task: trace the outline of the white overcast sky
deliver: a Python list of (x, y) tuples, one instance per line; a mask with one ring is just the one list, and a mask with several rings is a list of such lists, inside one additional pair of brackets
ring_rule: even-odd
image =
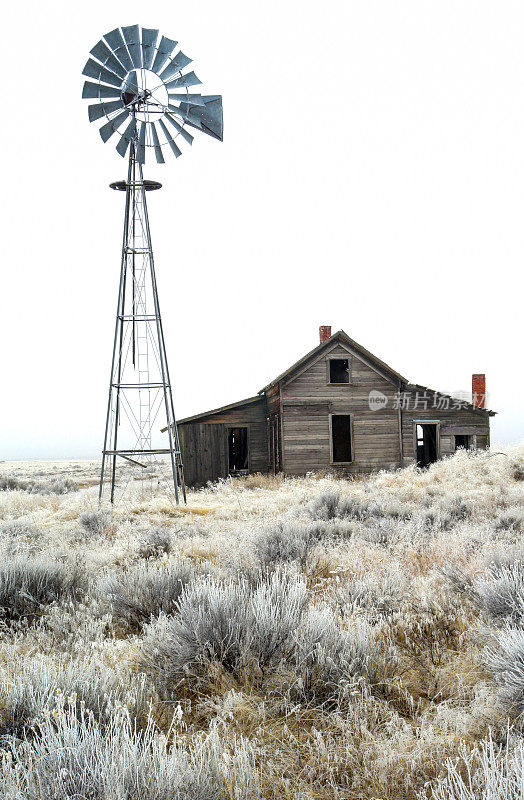
[(110, 142), (104, 146), (81, 98), (82, 70), (90, 49), (105, 32), (124, 24), (159, 28), (193, 58), (205, 92), (224, 95), (224, 143), (200, 135), (180, 159), (148, 167), (145, 176), (162, 181), (165, 188), (149, 197), (149, 209), (177, 416), (182, 417), (252, 395), (317, 343), (319, 324), (340, 328), (412, 381), (450, 392), (471, 389), (471, 372), (487, 372), (494, 444), (524, 440), (523, 300), (524, 222), (524, 7), (523, 2), (351, 0), (298, 0), (166, 2), (41, 2), (8, 3), (2, 12), (4, 92), (2, 104), (3, 206), (1, 330), (0, 459), (90, 457), (101, 451), (118, 279), (124, 195), (108, 190), (108, 182), (125, 176), (125, 164)]

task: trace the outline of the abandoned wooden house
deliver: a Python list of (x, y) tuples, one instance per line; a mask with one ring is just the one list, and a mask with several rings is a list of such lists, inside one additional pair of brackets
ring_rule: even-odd
[(342, 330), (332, 335), (330, 326), (321, 326), (320, 344), (252, 397), (180, 420), (178, 426), (187, 485), (198, 486), (225, 476), (262, 472), (302, 475), (313, 470), (342, 474), (368, 473), (382, 469), (393, 469), (415, 463), (423, 467), (460, 448), (479, 449), (488, 447), (490, 418), (495, 412), (485, 409), (485, 375), (473, 375), (472, 403), (412, 383), (353, 340)]

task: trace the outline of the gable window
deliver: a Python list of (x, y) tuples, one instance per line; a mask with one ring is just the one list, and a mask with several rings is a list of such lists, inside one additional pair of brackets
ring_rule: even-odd
[(350, 415), (332, 414), (330, 418), (331, 422), (331, 461), (335, 464), (341, 464), (353, 462), (352, 443), (351, 419)]
[(329, 361), (329, 383), (334, 384), (349, 384), (349, 359), (330, 358)]

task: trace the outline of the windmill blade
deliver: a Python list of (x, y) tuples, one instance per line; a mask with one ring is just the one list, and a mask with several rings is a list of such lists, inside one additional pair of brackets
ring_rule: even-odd
[(121, 94), (125, 104), (127, 105), (133, 102), (137, 98), (138, 94), (138, 83), (137, 79), (136, 72), (132, 71), (127, 76), (122, 86)]
[(171, 114), (166, 112), (165, 117), (173, 126), (182, 137), (190, 144), (192, 144), (194, 137), (188, 132), (183, 128), (183, 126), (178, 123), (178, 121), (173, 118)]
[(117, 100), (109, 103), (100, 103), (88, 106), (88, 114), (90, 122), (95, 121), (103, 116), (107, 116), (111, 113), (125, 106), (122, 100)]
[(119, 98), (120, 96), (120, 89), (86, 81), (83, 87), (82, 98), (86, 99)]
[(177, 159), (182, 153), (182, 152), (174, 140), (163, 121), (160, 119), (159, 123), (162, 129), (163, 133), (175, 156)]
[(139, 25), (137, 25), (122, 27), (122, 31), (126, 45), (134, 67), (138, 69), (142, 67), (142, 56)]
[(105, 142), (115, 133), (120, 125), (128, 118), (129, 114), (127, 110), (125, 110), (120, 114), (113, 119), (104, 124), (100, 129), (99, 132), (102, 139)]
[(145, 164), (145, 144), (147, 125), (145, 122), (141, 122), (140, 124), (138, 145), (137, 146), (137, 159), (140, 164)]
[(169, 101), (170, 100), (181, 102), (188, 102), (192, 105), (205, 106), (205, 104), (200, 94), (176, 93), (172, 93), (168, 92)]
[(200, 84), (202, 83), (193, 71), (174, 79), (166, 81), (165, 84), (166, 88), (170, 86), (177, 87), (187, 86), (187, 87)]
[(134, 67), (119, 29), (118, 28), (104, 35), (104, 38), (112, 50), (114, 54), (123, 65), (127, 71), (131, 71)]
[(162, 36), (151, 70), (158, 74), (176, 47), (178, 42), (170, 39), (164, 36)]
[(206, 107), (192, 106), (187, 103), (180, 103), (180, 111), (188, 124), (201, 130), (205, 133), (223, 142), (223, 117), (222, 100), (221, 96), (202, 96)]
[(178, 73), (186, 66), (192, 62), (192, 59), (188, 57), (180, 50), (160, 75), (160, 78), (165, 81), (169, 78)]
[(159, 33), (158, 29), (152, 29), (142, 28), (142, 59), (144, 68), (151, 69), (151, 65), (154, 57), (155, 47)]
[(124, 132), (119, 142), (116, 147), (117, 152), (124, 158), (130, 142), (134, 135), (137, 127), (137, 123), (135, 118), (132, 118), (128, 126)]
[(122, 79), (125, 77), (127, 71), (114, 55), (107, 45), (101, 40), (91, 49), (90, 53), (99, 61), (109, 68)]
[(164, 164), (165, 160), (163, 156), (161, 147), (156, 129), (155, 123), (153, 121), (151, 124), (151, 131), (153, 140), (153, 144), (155, 152), (157, 163)]
[(92, 59), (88, 59), (82, 73), (84, 75), (114, 86), (120, 87), (122, 83), (122, 79), (117, 75), (99, 64)]

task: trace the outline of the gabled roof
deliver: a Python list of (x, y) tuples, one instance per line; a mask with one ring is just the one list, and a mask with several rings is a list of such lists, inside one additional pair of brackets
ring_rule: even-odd
[[(259, 402), (263, 399), (257, 394), (256, 396), (232, 403), (218, 408), (187, 417), (177, 421), (177, 425), (191, 422), (237, 408)], [(161, 429), (161, 433), (167, 431), (167, 426)]]
[(265, 393), (272, 388), (278, 383), (297, 371), (311, 359), (313, 359), (323, 351), (330, 348), (338, 341), (345, 345), (359, 355), (372, 364), (395, 384), (405, 384), (409, 381), (384, 362), (379, 359), (369, 351), (350, 337), (342, 330), (334, 334), (300, 359), (267, 385), (260, 390), (259, 394)]

